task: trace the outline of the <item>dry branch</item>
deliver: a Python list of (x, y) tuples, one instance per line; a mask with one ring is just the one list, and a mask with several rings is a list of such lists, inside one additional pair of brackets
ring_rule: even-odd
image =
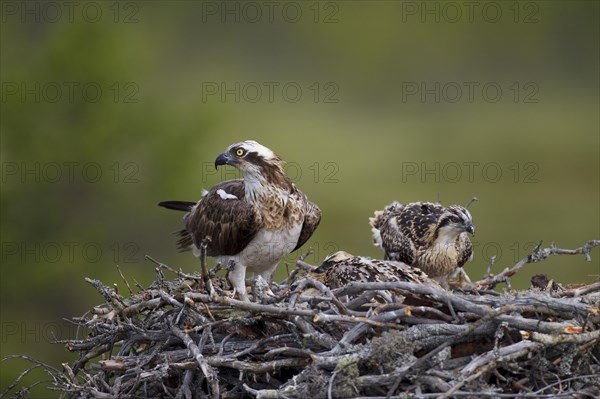
[[(582, 254), (589, 259), (589, 253), (600, 241), (591, 241), (579, 249), (538, 248), (518, 263), (495, 276), (486, 271), (486, 277), (454, 292), (430, 285), (401, 282), (354, 283), (334, 290), (302, 274), (315, 268), (301, 260), (285, 281), (271, 287), (275, 296), (264, 303), (237, 301), (224, 289), (226, 282), (203, 264), (202, 273), (188, 275), (148, 257), (157, 267), (157, 279), (150, 287), (134, 292), (124, 275), (120, 275), (130, 294), (126, 299), (116, 289), (96, 280), (86, 279), (105, 301), (73, 322), (88, 332), (86, 338), (58, 341), (80, 356), (72, 365), (64, 364), (62, 370), (27, 357), (33, 363), (14, 383), (4, 389), (0, 397), (26, 395), (29, 387), (17, 390), (24, 377), (35, 368), (42, 368), (51, 376), (52, 386), (66, 398), (135, 398), (168, 397), (184, 399), (217, 397), (230, 398), (292, 398), (403, 397), (444, 398), (452, 397), (543, 398), (558, 397), (589, 398), (600, 396), (600, 283), (565, 288), (551, 283), (525, 291), (500, 293), (488, 290), (523, 269), (526, 264), (541, 261), (551, 255)], [(397, 302), (382, 303), (392, 289)], [(162, 271), (173, 273), (174, 280), (166, 279)]]
[(510, 268), (507, 268), (497, 275), (493, 276), (488, 274), (485, 278), (474, 283), (474, 286), (478, 288), (494, 286), (501, 282), (506, 282), (510, 277), (514, 275), (525, 265), (529, 263), (537, 263), (553, 255), (562, 255), (566, 254), (571, 255), (583, 254), (586, 261), (591, 261), (591, 257), (590, 253), (592, 249), (600, 244), (600, 240), (592, 240), (581, 247), (573, 250), (557, 248), (553, 242), (550, 247), (543, 249), (541, 247), (544, 241), (541, 241), (531, 253)]

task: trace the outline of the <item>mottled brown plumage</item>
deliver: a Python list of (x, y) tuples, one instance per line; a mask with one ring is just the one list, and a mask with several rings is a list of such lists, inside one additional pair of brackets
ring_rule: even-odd
[(472, 258), (472, 246), (467, 236), (467, 232), (474, 234), (474, 228), (471, 215), (465, 207), (454, 205), (444, 207), (440, 204), (425, 202), (410, 203), (405, 205), (394, 202), (382, 211), (377, 211), (370, 221), (372, 228), (374, 244), (384, 250), (386, 259), (400, 261), (412, 266), (420, 268), (431, 277), (438, 277), (445, 278)]
[(406, 265), (400, 262), (388, 260), (378, 260), (367, 257), (355, 256), (343, 251), (339, 251), (327, 257), (319, 267), (313, 272), (308, 275), (333, 289), (342, 287), (353, 282), (391, 282), (400, 281), (404, 282), (425, 283), (438, 284), (433, 281), (421, 270)]
[(245, 141), (231, 146), (215, 160), (215, 166), (227, 164), (235, 167), (241, 171), (245, 178), (222, 182), (214, 186), (196, 203), (177, 201), (168, 201), (158, 204), (166, 208), (186, 211), (184, 218), (184, 228), (179, 233), (178, 248), (183, 251), (192, 249), (197, 257), (202, 241), (208, 237), (207, 255), (214, 257), (224, 265), (235, 264), (228, 276), (234, 288), (242, 299), (248, 300), (245, 284), (245, 271), (249, 270), (269, 281), (280, 260), (303, 245), (311, 236), (319, 224), (321, 213), (319, 208), (307, 199), (306, 195), (296, 188), (283, 171), (281, 158), (265, 147), (254, 141)]

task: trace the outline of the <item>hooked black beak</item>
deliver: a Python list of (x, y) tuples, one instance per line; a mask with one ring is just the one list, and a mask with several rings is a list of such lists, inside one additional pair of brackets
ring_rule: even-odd
[(229, 157), (228, 153), (222, 153), (215, 159), (215, 163), (214, 164), (216, 169), (219, 167), (217, 166), (223, 165), (230, 164), (231, 160), (230, 155)]
[(474, 236), (475, 234), (475, 228), (473, 224), (471, 223), (469, 223), (466, 227), (466, 231), (472, 235)]

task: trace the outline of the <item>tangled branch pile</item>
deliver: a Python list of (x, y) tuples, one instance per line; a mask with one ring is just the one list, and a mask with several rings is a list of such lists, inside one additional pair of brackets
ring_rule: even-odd
[[(186, 275), (158, 262), (156, 281), (150, 287), (134, 293), (124, 277), (130, 296), (126, 298), (99, 281), (87, 279), (104, 298), (104, 303), (74, 321), (89, 332), (86, 338), (63, 341), (69, 351), (79, 352), (80, 358), (71, 365), (63, 364), (63, 371), (35, 361), (45, 368), (64, 397), (123, 398), (171, 397), (176, 398), (284, 398), (417, 397), (571, 398), (598, 397), (600, 392), (600, 282), (578, 287), (563, 287), (542, 276), (533, 278), (534, 287), (526, 291), (499, 293), (492, 290), (494, 285), (506, 281), (524, 265), (557, 254), (583, 254), (588, 260), (590, 250), (600, 242), (592, 241), (578, 249), (538, 248), (512, 268), (473, 283), (464, 283), (450, 291), (440, 287), (406, 282), (354, 283), (334, 291), (304, 276), (301, 269), (309, 267), (301, 261), (286, 281), (272, 286), (274, 298), (257, 287), (253, 290), (261, 303), (234, 300), (221, 287), (222, 281), (211, 272), (211, 281), (199, 275)], [(396, 298), (393, 303), (381, 303), (383, 289)], [(167, 281), (162, 273), (167, 270), (177, 274), (175, 279)]]

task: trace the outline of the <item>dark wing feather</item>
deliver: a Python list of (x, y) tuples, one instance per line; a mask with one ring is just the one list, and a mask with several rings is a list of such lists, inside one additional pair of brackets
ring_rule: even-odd
[(182, 211), (189, 212), (194, 205), (196, 205), (196, 203), (195, 202), (183, 201), (163, 201), (157, 205), (168, 209)]
[(413, 241), (392, 223), (389, 219), (388, 222), (382, 225), (380, 231), (383, 246), (385, 250), (385, 259), (388, 260), (400, 261), (408, 265), (413, 265), (416, 257), (416, 249)]
[[(260, 228), (261, 218), (252, 205), (243, 200), (245, 195), (243, 179), (222, 182), (216, 185), (197, 203), (185, 217), (185, 228), (179, 232), (180, 237), (178, 246), (180, 250), (190, 249), (192, 243), (198, 248), (205, 237), (210, 239), (207, 248), (207, 256), (234, 255), (242, 251), (250, 242)], [(221, 190), (228, 194), (234, 195), (239, 199), (223, 199), (216, 191)]]
[(385, 253), (385, 259), (388, 260), (400, 261), (411, 266), (415, 259), (415, 247), (411, 239), (403, 231), (402, 227), (398, 224), (400, 216), (405, 212), (406, 206), (395, 202), (390, 205), (386, 206), (383, 211), (376, 211), (374, 217), (370, 218), (370, 223), (374, 230), (379, 232), (381, 239), (381, 246)]
[(321, 211), (319, 207), (315, 204), (309, 201), (304, 193), (298, 190), (296, 191), (303, 199), (305, 206), (305, 212), (304, 219), (298, 242), (292, 252), (298, 249), (307, 242), (314, 232), (318, 226), (320, 222), (321, 216)]
[[(157, 205), (168, 209), (175, 210), (179, 211), (190, 212), (197, 203), (186, 201), (163, 201)], [(177, 244), (177, 249), (182, 252), (186, 251), (191, 249), (193, 243), (192, 238), (186, 229), (182, 229), (175, 232), (175, 233), (179, 238)], [(188, 218), (189, 213), (184, 214), (184, 221)]]

